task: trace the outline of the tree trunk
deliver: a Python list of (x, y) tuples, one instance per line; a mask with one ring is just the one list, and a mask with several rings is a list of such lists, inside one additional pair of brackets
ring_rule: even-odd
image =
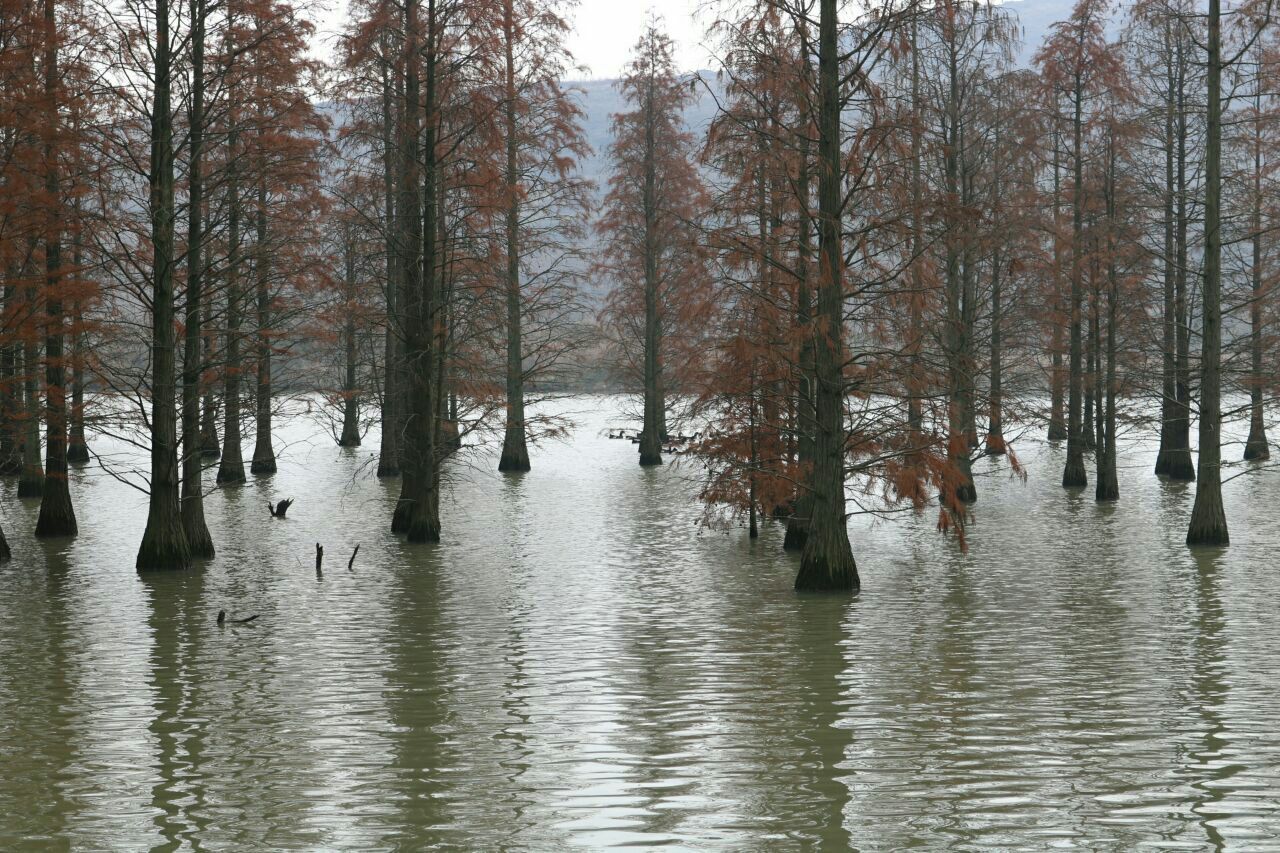
[(204, 53), (205, 11), (204, 0), (191, 0), (191, 85), (189, 117), (188, 214), (187, 275), (182, 383), (182, 483), (181, 506), (182, 525), (190, 554), (194, 557), (213, 558), (215, 550), (204, 516), (200, 424), (200, 396), (202, 327), (201, 304), (204, 273), (202, 245), (204, 239), (202, 215), (203, 193), (202, 171), (204, 116)]
[(1001, 272), (1002, 258), (998, 248), (993, 254), (992, 295), (992, 323), (990, 339), (990, 419), (988, 432), (986, 438), (986, 454), (991, 455), (1002, 455), (1007, 451), (1002, 426), (1002, 367), (1001, 362), (1002, 350), (1001, 326), (1002, 320), (1002, 285)]
[(1062, 481), (1064, 488), (1078, 488), (1088, 484), (1083, 455), (1084, 424), (1082, 420), (1083, 365), (1082, 316), (1083, 286), (1082, 279), (1083, 197), (1083, 87), (1081, 72), (1077, 69), (1074, 92), (1073, 139), (1073, 217), (1071, 258), (1069, 393), (1068, 417), (1067, 455)]
[[(393, 140), (394, 100), (388, 60), (381, 64), (383, 165), (384, 221), (387, 248), (385, 264), (385, 287), (386, 327), (384, 343), (383, 388), (381, 416), (381, 430), (377, 474), (379, 478), (398, 477), (401, 472), (401, 451), (400, 442), (403, 425), (400, 411), (403, 365), (400, 355), (404, 328), (401, 313), (403, 305), (397, 297), (401, 287), (401, 276), (397, 265), (396, 236), (397, 213), (395, 199), (394, 170), (395, 150)], [(384, 57), (389, 55), (385, 38), (382, 44)]]
[(1253, 135), (1254, 151), (1252, 209), (1252, 251), (1250, 317), (1250, 378), (1248, 383), (1250, 391), (1250, 429), (1243, 456), (1244, 461), (1260, 461), (1269, 459), (1270, 453), (1264, 425), (1264, 388), (1267, 378), (1263, 371), (1263, 326), (1262, 303), (1265, 294), (1262, 271), (1262, 209), (1263, 199), (1262, 176), (1263, 170), (1261, 116), (1261, 77), (1256, 83)]
[(151, 146), (149, 195), (153, 249), (152, 312), (152, 367), (151, 474), (148, 520), (136, 562), (138, 571), (186, 568), (190, 557), (180, 515), (175, 387), (174, 278), (174, 185), (170, 91), (170, 46), (168, 0), (156, 0), (155, 67), (155, 86), (150, 135)]
[(1053, 248), (1054, 294), (1052, 306), (1053, 319), (1051, 332), (1050, 417), (1047, 436), (1048, 441), (1064, 441), (1068, 436), (1064, 405), (1065, 379), (1063, 365), (1062, 325), (1059, 319), (1061, 314), (1061, 280), (1062, 260), (1060, 226), (1061, 210), (1061, 141), (1056, 127), (1053, 133), (1053, 221), (1054, 225)]
[(659, 319), (657, 252), (657, 179), (655, 163), (656, 146), (653, 81), (650, 77), (649, 90), (644, 103), (645, 125), (645, 142), (643, 170), (644, 256), (644, 303), (645, 307), (643, 369), (643, 421), (639, 447), (639, 462), (641, 466), (662, 465), (661, 446), (663, 424), (658, 371)]
[(1166, 474), (1171, 480), (1188, 481), (1196, 479), (1196, 470), (1190, 450), (1190, 308), (1188, 302), (1187, 276), (1189, 267), (1188, 226), (1190, 217), (1188, 212), (1187, 145), (1188, 138), (1186, 97), (1184, 92), (1185, 66), (1183, 44), (1180, 38), (1176, 52), (1178, 73), (1175, 187), (1176, 191), (1175, 248), (1175, 394)]
[[(1175, 258), (1175, 119), (1177, 76), (1171, 45), (1166, 76), (1167, 95), (1166, 99), (1164, 144), (1165, 148), (1165, 184), (1163, 196), (1164, 233), (1163, 246), (1162, 392), (1161, 396), (1160, 443), (1155, 469), (1156, 475), (1166, 475), (1170, 473), (1173, 429), (1177, 396), (1176, 371), (1176, 334), (1175, 296), (1177, 273)], [(1171, 37), (1171, 28), (1166, 24), (1166, 37)]]
[(1105, 413), (1100, 413), (1095, 498), (1099, 502), (1119, 500), (1119, 492), (1117, 471), (1116, 420), (1116, 340), (1118, 316), (1118, 279), (1115, 238), (1118, 230), (1115, 181), (1117, 172), (1116, 140), (1112, 135), (1109, 139), (1106, 177), (1107, 261), (1105, 368), (1102, 365), (1104, 358), (1099, 341), (1099, 371), (1105, 370), (1105, 381), (1098, 396), (1098, 405), (1105, 408)]
[(45, 188), (51, 209), (45, 237), (46, 307), (46, 463), (41, 505), (35, 531), (37, 537), (74, 536), (77, 532), (77, 524), (69, 488), (67, 450), (67, 417), (64, 357), (65, 323), (62, 311), (62, 256), (61, 233), (63, 213), (56, 137), (60, 126), (56, 94), (58, 85), (55, 0), (43, 0), (46, 27), (45, 74), (45, 93), (49, 115), (44, 153), (46, 174)]
[(518, 156), (514, 43), (516, 39), (513, 0), (504, 0), (503, 11), (506, 99), (505, 109), (506, 179), (506, 303), (507, 315), (506, 420), (504, 443), (498, 467), (501, 472), (522, 472), (530, 470), (525, 421), (523, 370), (519, 227), (520, 223)]
[(843, 289), (841, 127), (841, 109), (837, 39), (837, 0), (821, 0), (819, 48), (819, 278), (814, 336), (815, 400), (815, 458), (809, 480), (812, 513), (795, 586), (797, 590), (857, 591), (860, 582), (849, 540), (845, 512), (844, 473), (845, 450), (843, 354)]
[(255, 254), (257, 344), (257, 384), (255, 396), (256, 410), (255, 414), (256, 440), (250, 470), (252, 474), (274, 474), (278, 470), (272, 442), (272, 349), (270, 339), (270, 292), (268, 235), (266, 209), (267, 199), (265, 173), (259, 177), (256, 223), (257, 239)]
[[(399, 521), (410, 542), (436, 542), (440, 539), (438, 458), (436, 446), (437, 401), (435, 396), (436, 342), (435, 280), (437, 269), (437, 229), (436, 77), (435, 58), (436, 23), (435, 0), (428, 0), (426, 48), (425, 143), (421, 148), (426, 169), (419, 173), (419, 137), (418, 0), (410, 0), (406, 7), (406, 70), (402, 148), (403, 179), (400, 200), (403, 241), (401, 259), (409, 296), (409, 318), (406, 343), (410, 409), (405, 431), (404, 475), (398, 512), (403, 517), (393, 520), (393, 530)], [(426, 191), (420, 204), (419, 187)]]
[(338, 444), (343, 447), (358, 447), (361, 443), (359, 427), (359, 400), (356, 378), (357, 333), (354, 312), (355, 288), (355, 248), (348, 242), (345, 253), (345, 280), (348, 309), (344, 330), (345, 356), (345, 367), (343, 391), (343, 426)]
[(1208, 0), (1207, 113), (1204, 221), (1205, 234), (1204, 273), (1202, 293), (1202, 338), (1199, 428), (1199, 460), (1195, 500), (1186, 540), (1188, 545), (1228, 545), (1229, 537), (1221, 491), (1220, 398), (1221, 323), (1220, 292), (1221, 237), (1220, 230), (1221, 156), (1222, 111), (1221, 94), (1220, 0)]
[(228, 253), (226, 279), (226, 319), (224, 382), (224, 422), (222, 454), (216, 480), (218, 484), (244, 483), (246, 479), (241, 448), (241, 352), (240, 221), (241, 209), (239, 191), (237, 156), (237, 135), (233, 129), (228, 141)]

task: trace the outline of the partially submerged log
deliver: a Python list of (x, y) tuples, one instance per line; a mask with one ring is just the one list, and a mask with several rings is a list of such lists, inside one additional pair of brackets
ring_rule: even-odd
[(225, 610), (220, 610), (217, 617), (217, 623), (220, 627), (229, 621), (234, 624), (244, 624), (252, 622), (260, 616), (255, 614), (248, 617), (228, 620), (226, 616)]

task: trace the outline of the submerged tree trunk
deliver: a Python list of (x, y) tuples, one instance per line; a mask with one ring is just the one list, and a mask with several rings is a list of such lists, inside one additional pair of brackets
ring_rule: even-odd
[(505, 90), (506, 200), (506, 303), (507, 315), (506, 420), (504, 443), (498, 467), (502, 472), (521, 472), (531, 470), (527, 444), (523, 374), (522, 328), (519, 231), (520, 219), (515, 68), (514, 43), (516, 39), (513, 0), (503, 0), (503, 30), (505, 57)]
[(1263, 198), (1262, 177), (1263, 171), (1261, 117), (1261, 80), (1255, 98), (1253, 141), (1254, 148), (1252, 210), (1252, 252), (1250, 318), (1250, 375), (1248, 385), (1250, 392), (1250, 431), (1245, 445), (1243, 459), (1247, 461), (1269, 460), (1270, 454), (1264, 423), (1264, 388), (1267, 378), (1263, 371), (1263, 325), (1262, 302), (1265, 294), (1262, 271), (1262, 212)]
[(1085, 425), (1082, 418), (1083, 372), (1082, 310), (1083, 292), (1082, 269), (1083, 209), (1083, 91), (1082, 72), (1077, 69), (1074, 92), (1073, 139), (1073, 215), (1071, 259), (1069, 391), (1068, 418), (1067, 455), (1061, 484), (1066, 488), (1078, 488), (1088, 484), (1083, 457)]
[[(1165, 151), (1165, 183), (1163, 195), (1163, 259), (1162, 378), (1160, 429), (1160, 443), (1155, 468), (1156, 475), (1167, 475), (1170, 471), (1173, 428), (1177, 395), (1176, 370), (1176, 332), (1175, 297), (1177, 273), (1175, 258), (1175, 89), (1179, 82), (1175, 65), (1171, 60), (1166, 71), (1166, 88), (1164, 141)], [(1170, 34), (1170, 29), (1166, 26), (1166, 35)]]
[(1099, 322), (1105, 321), (1105, 356), (1099, 343), (1098, 367), (1100, 372), (1105, 371), (1105, 381), (1101, 383), (1102, 390), (1098, 397), (1098, 406), (1106, 411), (1100, 412), (1095, 499), (1100, 502), (1119, 500), (1119, 492), (1117, 471), (1116, 416), (1116, 340), (1118, 317), (1118, 273), (1116, 263), (1117, 248), (1114, 243), (1118, 228), (1115, 181), (1117, 172), (1116, 140), (1113, 135), (1109, 140), (1105, 190), (1108, 240), (1106, 290), (1106, 314)]
[[(62, 234), (61, 189), (57, 146), (54, 138), (47, 138), (44, 149), (46, 175), (45, 188), (52, 209), (45, 236), (46, 307), (47, 327), (45, 343), (46, 355), (46, 463), (41, 505), (35, 531), (37, 537), (71, 536), (77, 534), (77, 524), (69, 488), (67, 450), (67, 418), (64, 358), (65, 324), (62, 309)], [(58, 87), (55, 0), (44, 0), (44, 16), (47, 29), (45, 59), (45, 94), (50, 115), (47, 132), (54, 133), (60, 124), (56, 95)]]
[(191, 0), (191, 99), (189, 113), (188, 213), (187, 270), (182, 388), (182, 482), (181, 505), (182, 526), (191, 557), (214, 557), (215, 549), (204, 517), (200, 423), (200, 395), (202, 327), (201, 304), (204, 277), (202, 244), (204, 239), (202, 218), (203, 188), (202, 170), (204, 117), (204, 53), (205, 11), (204, 0)]
[[(438, 256), (437, 227), (437, 183), (438, 179), (436, 93), (436, 0), (427, 0), (427, 27), (424, 65), (426, 73), (425, 97), (420, 105), (418, 64), (415, 60), (406, 62), (402, 158), (404, 174), (400, 199), (402, 228), (401, 265), (409, 298), (406, 349), (410, 409), (406, 420), (402, 494), (392, 528), (403, 531), (411, 543), (437, 542), (440, 537), (438, 455), (437, 451), (436, 346), (437, 341), (435, 292)], [(406, 9), (405, 57), (418, 57), (418, 0), (409, 0)], [(421, 149), (423, 170), (419, 171), (420, 106), (427, 120)], [(420, 186), (426, 197), (419, 196)]]
[(1208, 99), (1206, 145), (1204, 223), (1205, 233), (1204, 272), (1202, 295), (1202, 338), (1199, 428), (1199, 460), (1195, 500), (1186, 540), (1188, 545), (1228, 545), (1229, 538), (1221, 492), (1220, 397), (1221, 324), (1220, 291), (1221, 240), (1220, 227), (1221, 161), (1221, 136), (1222, 132), (1220, 0), (1208, 0), (1208, 26), (1207, 63)]
[(361, 443), (359, 427), (359, 397), (356, 382), (356, 372), (357, 332), (353, 309), (355, 294), (355, 248), (348, 243), (345, 253), (345, 280), (348, 304), (347, 317), (344, 328), (345, 358), (345, 367), (343, 391), (343, 426), (338, 444), (343, 447), (358, 447)]
[(226, 269), (226, 322), (223, 408), (224, 412), (223, 446), (216, 480), (218, 484), (244, 483), (246, 479), (241, 448), (241, 358), (240, 215), (240, 206), (237, 159), (237, 135), (232, 131), (228, 143), (228, 255)]
[(819, 275), (816, 324), (814, 329), (815, 429), (814, 461), (808, 483), (811, 493), (811, 518), (795, 586), (797, 590), (856, 591), (861, 585), (849, 540), (845, 512), (844, 474), (845, 448), (843, 354), (844, 306), (842, 228), (841, 109), (837, 39), (837, 0), (821, 0), (819, 48), (819, 217)]
[(991, 455), (1002, 455), (1007, 451), (1003, 431), (1002, 407), (1003, 403), (1002, 386), (1002, 306), (1001, 253), (997, 249), (993, 258), (992, 297), (992, 323), (990, 339), (990, 418), (986, 441), (986, 454)]
[(272, 441), (272, 351), (270, 337), (270, 292), (268, 236), (266, 211), (267, 197), (264, 174), (259, 181), (256, 220), (257, 242), (255, 249), (257, 348), (257, 383), (255, 397), (256, 409), (255, 413), (256, 441), (250, 469), (251, 474), (275, 474), (277, 467)]
[(1061, 281), (1062, 257), (1060, 231), (1061, 205), (1061, 147), (1059, 134), (1055, 127), (1053, 135), (1053, 211), (1054, 233), (1053, 240), (1054, 276), (1053, 320), (1051, 333), (1050, 416), (1047, 437), (1049, 441), (1064, 441), (1068, 436), (1065, 414), (1065, 375), (1063, 361), (1062, 325), (1059, 319), (1062, 312), (1061, 299)]
[(152, 393), (150, 498), (148, 520), (136, 562), (138, 571), (186, 568), (190, 556), (180, 517), (175, 385), (174, 280), (174, 182), (170, 96), (170, 45), (168, 0), (156, 0), (156, 23), (154, 56), (155, 76), (154, 101), (151, 116), (150, 207), (153, 254), (152, 297)]
[(1175, 324), (1175, 391), (1165, 474), (1172, 480), (1187, 481), (1196, 479), (1196, 467), (1192, 459), (1190, 444), (1191, 402), (1190, 395), (1190, 346), (1191, 342), (1190, 311), (1187, 283), (1189, 264), (1188, 228), (1190, 217), (1187, 201), (1188, 189), (1187, 166), (1187, 103), (1183, 85), (1185, 76), (1182, 41), (1178, 40), (1177, 61), (1178, 70), (1175, 188), (1176, 194), (1175, 217), (1175, 287), (1174, 302)]
[[(387, 248), (385, 263), (385, 290), (386, 326), (384, 342), (381, 429), (377, 473), (379, 478), (400, 476), (401, 470), (401, 451), (400, 442), (403, 425), (399, 415), (403, 369), (401, 358), (401, 343), (403, 339), (403, 306), (397, 298), (401, 285), (397, 262), (395, 230), (397, 221), (394, 180), (393, 94), (387, 59), (381, 66), (382, 103), (381, 108), (383, 155), (383, 214)], [(385, 39), (382, 44), (384, 56), (389, 56)]]
[(639, 462), (641, 466), (662, 465), (661, 447), (662, 432), (665, 428), (661, 398), (658, 345), (660, 340), (657, 253), (657, 192), (655, 123), (656, 119), (652, 78), (650, 79), (649, 90), (644, 103), (645, 127), (645, 141), (643, 169), (644, 260), (644, 290), (643, 421), (639, 447)]

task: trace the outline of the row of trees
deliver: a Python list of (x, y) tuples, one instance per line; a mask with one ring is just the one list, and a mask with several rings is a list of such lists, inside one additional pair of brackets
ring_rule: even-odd
[[(710, 36), (723, 47), (717, 76), (680, 74), (658, 20), (642, 34), (623, 80), (602, 199), (579, 168), (589, 152), (565, 41), (569, 0), (357, 0), (330, 69), (310, 60), (304, 11), (277, 0), (163, 0), (1, 2), (0, 117), (4, 201), (0, 213), (0, 467), (42, 503), (38, 535), (75, 534), (66, 463), (89, 460), (94, 431), (147, 448), (150, 509), (138, 569), (176, 568), (215, 552), (203, 515), (204, 471), (217, 458), (217, 484), (243, 482), (242, 427), (250, 411), (256, 439), (249, 472), (274, 473), (273, 419), (285, 391), (321, 389), (336, 442), (355, 447), (371, 420), (381, 421), (377, 476), (402, 480), (391, 529), (418, 543), (440, 538), (440, 494), (451, 456), (466, 444), (501, 440), (500, 471), (529, 471), (529, 444), (568, 426), (539, 412), (538, 397), (570, 386), (575, 366), (603, 355), (640, 398), (639, 464), (656, 465), (682, 429), (699, 433), (682, 447), (706, 465), (703, 499), (715, 514), (786, 519), (785, 547), (801, 552), (798, 589), (854, 589), (860, 583), (846, 524), (851, 499), (867, 510), (939, 504), (939, 526), (960, 536), (978, 495), (973, 460), (1007, 453), (1027, 429), (1067, 443), (1063, 486), (1085, 487), (1091, 451), (1097, 500), (1117, 500), (1120, 439), (1129, 430), (1159, 430), (1158, 475), (1198, 481), (1189, 544), (1227, 543), (1220, 477), (1224, 390), (1249, 392), (1246, 460), (1266, 459), (1267, 392), (1273, 384), (1271, 162), (1277, 146), (1276, 42), (1265, 0), (1223, 12), (1177, 0), (1143, 0), (1117, 20), (1101, 0), (1082, 0), (1039, 46), (1031, 69), (1016, 68), (1017, 19), (1002, 5), (904, 0), (869, 11), (833, 0), (751, 0), (719, 4)], [(698, 99), (715, 98), (717, 115), (702, 137), (683, 118)], [(601, 306), (586, 298), (591, 278), (611, 285)], [(1192, 420), (1199, 420), (1198, 466), (1190, 448)]]

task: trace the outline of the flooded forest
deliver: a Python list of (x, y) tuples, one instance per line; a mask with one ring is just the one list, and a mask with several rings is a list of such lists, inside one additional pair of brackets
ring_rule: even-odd
[[(569, 47), (583, 0), (348, 0), (326, 32), (308, 0), (0, 0), (0, 672), (0, 849), (597, 849), (641, 844), (673, 849), (1280, 849), (1279, 479), (1269, 458), (1280, 412), (1280, 11), (1268, 0), (978, 0), (709, 0), (686, 20), (648, 11), (617, 79), (593, 80)], [(680, 39), (706, 46), (709, 67), (685, 68)]]

